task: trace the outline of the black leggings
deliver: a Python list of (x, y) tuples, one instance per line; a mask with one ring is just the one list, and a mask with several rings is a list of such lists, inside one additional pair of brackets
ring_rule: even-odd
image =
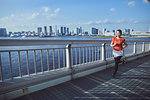
[(117, 56), (119, 57), (114, 57), (115, 63), (115, 69), (113, 75), (115, 75), (118, 69), (118, 65), (121, 61), (120, 60), (122, 56)]

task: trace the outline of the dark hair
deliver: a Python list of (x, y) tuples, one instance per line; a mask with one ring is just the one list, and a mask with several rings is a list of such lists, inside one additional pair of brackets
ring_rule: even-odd
[(117, 31), (119, 31), (122, 35), (122, 30), (118, 29)]

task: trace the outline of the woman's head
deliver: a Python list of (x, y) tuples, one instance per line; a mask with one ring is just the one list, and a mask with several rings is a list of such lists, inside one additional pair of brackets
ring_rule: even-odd
[(122, 34), (122, 32), (119, 28), (116, 32), (116, 36), (119, 36), (119, 38)]

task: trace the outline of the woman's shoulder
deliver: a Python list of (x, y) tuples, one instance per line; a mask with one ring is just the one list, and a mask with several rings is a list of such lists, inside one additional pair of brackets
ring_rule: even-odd
[(117, 37), (113, 37), (112, 40), (113, 40)]

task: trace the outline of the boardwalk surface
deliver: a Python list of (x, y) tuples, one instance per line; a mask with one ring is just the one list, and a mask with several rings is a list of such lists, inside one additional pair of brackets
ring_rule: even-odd
[(32, 93), (15, 99), (16, 100), (150, 100), (150, 56), (145, 56), (147, 57), (141, 58), (139, 59), (119, 66), (119, 69), (117, 74), (116, 77), (112, 77), (111, 74), (114, 68), (110, 68), (93, 74), (87, 76), (63, 83), (59, 85), (51, 87)]

